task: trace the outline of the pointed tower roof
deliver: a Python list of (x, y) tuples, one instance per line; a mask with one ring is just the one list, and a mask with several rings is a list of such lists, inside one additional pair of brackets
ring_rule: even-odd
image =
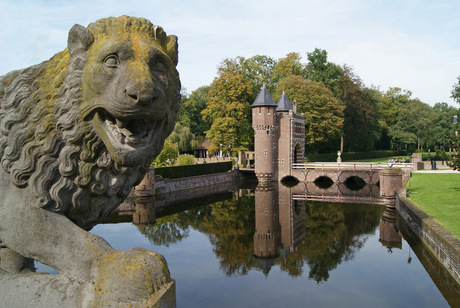
[(269, 93), (264, 84), (263, 86), (257, 97), (252, 105), (252, 107), (267, 106), (277, 106), (273, 99)]
[(283, 93), (279, 100), (277, 104), (278, 105), (276, 111), (286, 111), (293, 110), (293, 107), (283, 90)]
[(255, 257), (260, 269), (261, 269), (265, 276), (266, 277), (268, 277), (269, 272), (276, 262), (276, 258), (263, 258)]

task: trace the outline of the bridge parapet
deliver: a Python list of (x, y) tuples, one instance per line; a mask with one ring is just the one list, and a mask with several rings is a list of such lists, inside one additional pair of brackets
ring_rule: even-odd
[[(313, 182), (322, 177), (326, 177), (330, 179), (335, 183), (343, 183), (351, 177), (359, 177), (367, 184), (376, 184), (380, 182), (379, 174), (380, 170), (389, 169), (388, 164), (380, 163), (354, 162), (343, 162), (339, 163), (331, 162), (316, 162), (314, 163), (296, 163), (292, 164), (291, 174), (279, 174), (280, 180), (287, 176), (292, 176), (303, 182)], [(391, 165), (391, 169), (396, 169), (401, 170), (404, 180), (409, 178), (412, 168), (412, 164), (396, 163)]]
[(412, 169), (412, 164), (408, 163), (394, 163), (390, 165), (388, 163), (384, 163), (376, 162), (378, 163), (360, 162), (310, 162), (306, 163), (296, 163), (292, 164), (292, 169), (306, 169), (337, 170), (371, 170), (369, 171), (376, 170), (386, 169), (390, 167), (399, 168), (404, 172), (410, 172)]

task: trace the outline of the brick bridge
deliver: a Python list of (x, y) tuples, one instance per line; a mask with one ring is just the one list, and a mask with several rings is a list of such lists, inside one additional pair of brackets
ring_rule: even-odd
[[(349, 162), (351, 163), (318, 162), (316, 163), (294, 163), (289, 173), (282, 173), (278, 174), (280, 180), (290, 177), (293, 177), (302, 182), (310, 183), (314, 182), (320, 178), (325, 177), (330, 179), (335, 183), (344, 183), (352, 177), (357, 177), (363, 180), (367, 184), (379, 184), (379, 174), (380, 170), (388, 168), (388, 164), (379, 163)], [(412, 165), (410, 164), (394, 164), (392, 167), (400, 168), (403, 172), (403, 179), (409, 178)]]

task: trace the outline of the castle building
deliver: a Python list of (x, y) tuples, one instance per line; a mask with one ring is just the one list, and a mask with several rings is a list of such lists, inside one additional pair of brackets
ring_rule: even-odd
[(304, 163), (305, 137), (305, 117), (296, 113), (296, 104), (294, 100), (294, 107), (284, 93), (276, 104), (265, 86), (263, 86), (252, 106), (252, 122), (254, 131), (255, 163), (255, 173), (260, 183), (261, 182), (279, 181), (291, 175), (292, 163)]

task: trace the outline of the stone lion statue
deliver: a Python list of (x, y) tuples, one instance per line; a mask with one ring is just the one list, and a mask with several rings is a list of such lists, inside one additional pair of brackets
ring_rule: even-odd
[[(67, 48), (43, 63), (0, 76), (0, 188), (2, 197), (0, 201), (0, 263), (0, 295), (2, 301), (10, 295), (12, 301), (18, 299), (4, 288), (10, 281), (20, 279), (22, 284), (41, 275), (24, 273), (32, 267), (30, 259), (37, 260), (56, 269), (60, 275), (48, 275), (40, 281), (45, 284), (66, 281), (66, 290), (56, 295), (75, 292), (74, 300), (84, 306), (116, 303), (137, 305), (140, 297), (153, 299), (171, 280), (164, 259), (155, 253), (138, 248), (125, 252), (116, 251), (101, 238), (87, 232), (99, 221), (112, 212), (128, 195), (133, 187), (141, 181), (151, 162), (161, 152), (165, 138), (172, 132), (180, 98), (180, 82), (176, 67), (178, 60), (177, 37), (167, 35), (161, 27), (153, 25), (146, 19), (123, 16), (98, 20), (87, 27), (74, 25), (69, 32)], [(139, 277), (123, 272), (131, 261), (141, 273)], [(133, 287), (142, 280), (143, 288)], [(127, 276), (134, 277), (134, 282), (128, 282)]]

